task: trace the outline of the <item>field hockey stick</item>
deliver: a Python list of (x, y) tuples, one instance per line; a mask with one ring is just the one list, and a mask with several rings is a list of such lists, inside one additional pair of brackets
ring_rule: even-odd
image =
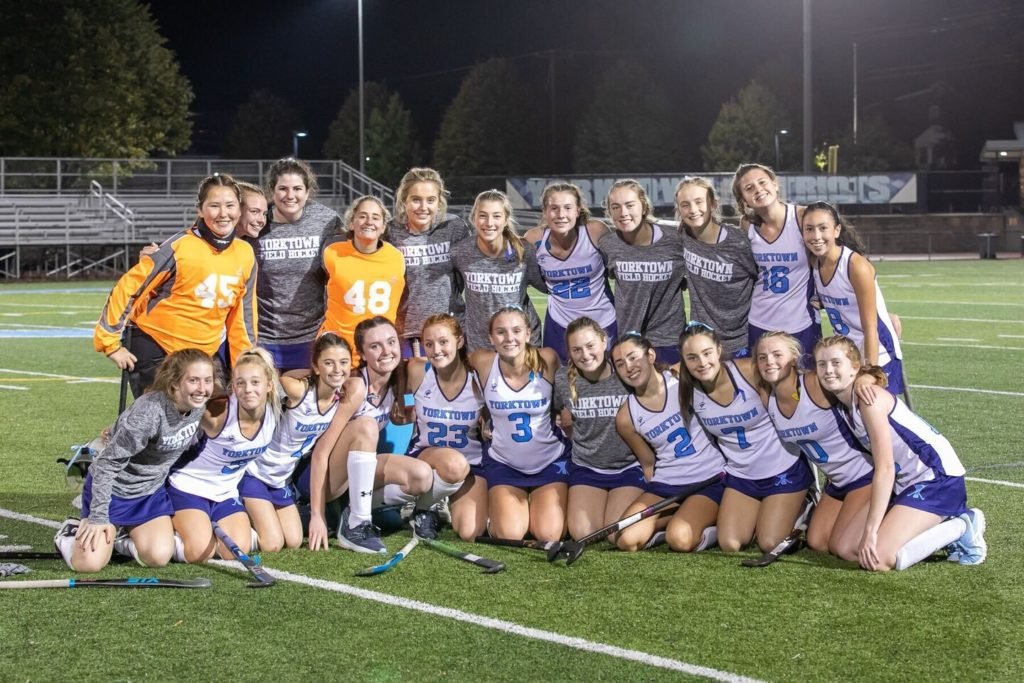
[(906, 376), (905, 369), (901, 362), (901, 378), (903, 385), (903, 398), (908, 408), (913, 412), (913, 409), (910, 391), (910, 386)]
[(463, 552), (446, 544), (436, 540), (419, 537), (421, 541), (429, 547), (443, 553), (483, 568), (483, 574), (495, 574), (505, 570), (505, 564), (501, 562), (492, 560), (470, 553)]
[[(125, 367), (121, 372), (118, 411), (118, 415), (122, 414), (126, 408), (128, 387), (129, 386), (128, 377), (128, 371)], [(132, 337), (132, 325), (126, 325), (125, 332), (122, 342), (123, 347), (130, 352), (130, 348)]]
[(0, 582), (0, 589), (59, 588), (118, 588), (122, 587), (135, 588), (207, 588), (212, 585), (209, 579), (203, 578), (184, 580), (161, 579), (156, 577), (130, 577), (118, 579), (78, 579), (74, 578), (62, 579)]
[(0, 552), (0, 561), (7, 560), (56, 560), (63, 559), (62, 554), (55, 552), (43, 552), (27, 550), (5, 550)]
[(667, 508), (681, 503), (685, 498), (702, 489), (720, 480), (722, 476), (716, 475), (710, 479), (688, 486), (674, 496), (662, 500), (640, 511), (622, 519), (592, 533), (577, 541), (571, 540), (559, 543), (550, 549), (547, 557), (549, 562), (553, 562), (560, 558), (565, 558), (567, 566), (573, 564), (582, 554), (586, 546), (596, 543), (638, 522), (658, 514)]
[(806, 509), (802, 512), (801, 516), (793, 530), (786, 537), (770, 550), (757, 558), (746, 559), (741, 561), (741, 565), (747, 567), (764, 567), (771, 564), (797, 544), (808, 527), (812, 515), (817, 506), (818, 496), (814, 496)]
[(409, 555), (421, 539), (414, 534), (412, 539), (389, 559), (382, 564), (366, 568), (356, 572), (355, 576), (370, 576), (383, 573), (391, 569)]
[(559, 543), (552, 541), (546, 541), (514, 539), (505, 539), (488, 536), (479, 536), (474, 539), (475, 543), (506, 547), (524, 548), (546, 552)]
[(232, 554), (258, 581), (248, 583), (247, 586), (251, 588), (258, 588), (267, 587), (274, 584), (275, 580), (268, 572), (248, 555), (242, 551), (235, 541), (221, 528), (217, 522), (213, 522), (212, 527), (218, 539), (229, 549)]

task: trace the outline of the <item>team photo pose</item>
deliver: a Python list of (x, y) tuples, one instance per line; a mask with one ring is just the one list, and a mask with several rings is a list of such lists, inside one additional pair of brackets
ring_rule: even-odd
[(414, 395), (415, 426), (408, 454), (430, 465), (434, 472), (431, 490), (416, 502), (414, 521), (418, 536), (435, 538), (441, 522), (429, 505), (451, 495), (450, 511), (452, 527), (462, 540), (470, 541), (485, 533), (488, 514), (488, 488), (482, 465), (481, 416), (483, 393), (476, 373), (469, 364), (462, 327), (454, 316), (444, 313), (428, 317), (419, 336), (425, 358), (409, 358), (405, 371), (406, 392)]
[(616, 320), (619, 330), (635, 330), (646, 336), (654, 346), (659, 362), (678, 363), (678, 337), (686, 323), (686, 313), (682, 293), (686, 286), (686, 269), (683, 257), (683, 246), (676, 230), (658, 225), (653, 216), (653, 208), (642, 186), (635, 179), (616, 181), (608, 192), (605, 203), (606, 214), (611, 219), (615, 230), (600, 239), (598, 247), (606, 259), (608, 271), (616, 280), (615, 299)]
[(227, 397), (210, 400), (200, 422), (204, 437), (175, 466), (169, 477), (167, 490), (174, 508), (173, 525), (183, 544), (178, 560), (191, 563), (205, 562), (216, 556), (229, 559), (233, 553), (216, 539), (211, 523), (217, 523), (245, 553), (252, 550), (251, 528), (246, 510), (240, 499), (238, 486), (248, 465), (266, 451), (276, 428), (280, 411), (280, 400), (277, 393), (278, 375), (268, 352), (258, 348), (243, 352), (232, 370), (230, 393)]
[(878, 392), (871, 404), (859, 399), (854, 390), (855, 379), (862, 374), (871, 374), (883, 387), (887, 377), (878, 367), (866, 365), (856, 343), (848, 337), (837, 335), (820, 341), (815, 350), (816, 374), (823, 388), (835, 395), (844, 408), (844, 416), (855, 435), (870, 450), (874, 469), (866, 522), (855, 552), (843, 558), (858, 562), (862, 568), (874, 571), (903, 570), (930, 556), (938, 550), (949, 547), (949, 560), (965, 565), (981, 564), (986, 558), (985, 517), (980, 509), (968, 508), (963, 466), (949, 441), (890, 392)]
[[(55, 546), (71, 569), (80, 572), (97, 572), (108, 564), (116, 542), (124, 552), (144, 566), (161, 567), (171, 561), (175, 548), (174, 530), (171, 519), (174, 510), (164, 482), (171, 467), (192, 441), (214, 387), (213, 363), (209, 355), (196, 349), (184, 349), (170, 354), (159, 367), (147, 392), (140, 396), (118, 417), (105, 446), (94, 459), (84, 483), (82, 494), (82, 519), (67, 519), (54, 538)], [(115, 541), (119, 528), (123, 534)]]
[[(127, 371), (133, 396), (138, 398), (152, 382), (157, 368), (169, 353), (187, 348), (197, 348), (210, 355), (215, 355), (226, 337), (231, 359), (237, 359), (241, 353), (255, 344), (257, 337), (257, 315), (254, 301), (257, 271), (252, 247), (245, 241), (235, 239), (235, 229), (240, 217), (241, 194), (238, 185), (229, 175), (208, 176), (200, 183), (197, 200), (197, 221), (194, 226), (164, 242), (155, 252), (141, 257), (139, 263), (121, 276), (109, 295), (94, 332), (94, 348), (105, 354), (123, 371)], [(122, 344), (125, 327), (131, 325), (130, 349)]]
[(768, 412), (781, 440), (798, 448), (826, 475), (827, 483), (811, 518), (806, 534), (807, 544), (811, 549), (848, 559), (855, 555), (861, 539), (871, 494), (871, 483), (874, 474), (869, 452), (852, 433), (841, 413), (837, 400), (823, 390), (815, 373), (800, 371), (802, 350), (798, 339), (784, 332), (769, 332), (761, 336), (754, 351), (759, 376), (771, 389), (768, 404)]
[(267, 449), (248, 465), (239, 484), (239, 492), (258, 538), (260, 550), (267, 552), (300, 547), (303, 539), (303, 528), (290, 481), (301, 461), (311, 453), (317, 438), (327, 429), (337, 409), (341, 390), (351, 371), (352, 353), (348, 341), (334, 333), (328, 332), (320, 335), (313, 344), (311, 355), (312, 367), (309, 372), (291, 371), (279, 377), (285, 396), (282, 414)]
[(523, 240), (535, 246), (537, 263), (549, 293), (547, 310), (543, 327), (543, 346), (555, 349), (562, 363), (567, 365), (569, 358), (566, 343), (566, 329), (572, 321), (585, 317), (595, 320), (609, 339), (614, 340), (617, 335), (616, 316), (603, 258), (595, 245), (611, 231), (603, 222), (592, 219), (578, 186), (568, 183), (557, 182), (546, 186), (541, 197), (545, 223), (526, 232)]
[(376, 316), (358, 323), (355, 330), (355, 346), (363, 361), (357, 374), (344, 382), (341, 401), (328, 427), (316, 441), (309, 469), (309, 489), (310, 511), (308, 545), (311, 550), (328, 549), (326, 504), (349, 490), (349, 507), (344, 510), (336, 536), (341, 547), (364, 553), (383, 553), (387, 550), (370, 518), (375, 504), (398, 505), (415, 500), (431, 490), (434, 479), (432, 468), (425, 462), (402, 455), (376, 453), (380, 432), (389, 424), (398, 379), (395, 372), (401, 359), (400, 341), (394, 325), (386, 318)]
[(621, 550), (636, 551), (644, 548), (658, 531), (665, 531), (665, 540), (671, 549), (678, 552), (691, 552), (707, 549), (717, 542), (716, 520), (724, 491), (722, 479), (726, 464), (723, 455), (711, 441), (691, 409), (680, 407), (678, 381), (669, 371), (659, 371), (655, 365), (655, 353), (652, 344), (638, 333), (626, 333), (611, 351), (616, 370), (631, 392), (627, 400), (618, 410), (616, 424), (619, 434), (632, 449), (644, 469), (644, 491), (625, 511), (625, 515), (634, 514), (664, 499), (674, 497), (687, 487), (709, 480), (713, 481), (685, 498), (671, 517), (650, 517), (621, 531), (617, 543)]
[(541, 340), (541, 322), (526, 290), (529, 285), (544, 293), (548, 292), (537, 265), (535, 247), (520, 238), (513, 227), (512, 207), (505, 194), (497, 190), (487, 190), (477, 196), (471, 212), (471, 218), (475, 227), (475, 238), (462, 241), (452, 248), (452, 262), (465, 284), (466, 321), (467, 345), (470, 352), (491, 347), (488, 325), (493, 313), (505, 306), (514, 305), (522, 308), (530, 325), (530, 343), (538, 347)]
[(740, 228), (746, 228), (759, 274), (753, 292), (748, 323), (748, 348), (752, 349), (760, 335), (769, 330), (785, 331), (798, 338), (805, 353), (809, 356), (821, 334), (819, 317), (811, 301), (814, 291), (809, 258), (801, 230), (805, 207), (783, 202), (777, 177), (772, 168), (756, 163), (739, 165), (733, 180), (732, 189), (738, 211), (743, 217)]
[(272, 201), (270, 221), (257, 238), (255, 249), (260, 272), (256, 295), (261, 324), (261, 343), (271, 354), (280, 370), (310, 368), (309, 351), (323, 320), (325, 309), (325, 282), (320, 261), (320, 250), (328, 239), (342, 232), (342, 221), (336, 211), (314, 200), (318, 188), (315, 173), (306, 162), (292, 158), (284, 158), (273, 164), (267, 174), (267, 188)]
[(835, 333), (847, 336), (855, 342), (869, 365), (881, 366), (888, 380), (887, 389), (897, 396), (904, 392), (902, 357), (897, 331), (890, 316), (876, 278), (874, 267), (864, 255), (864, 248), (852, 226), (845, 222), (835, 207), (825, 202), (815, 202), (806, 208), (803, 220), (803, 234), (806, 246), (817, 262), (813, 272), (817, 295)]
[(409, 170), (403, 177), (395, 194), (394, 217), (389, 224), (386, 239), (401, 252), (405, 260), (406, 287), (400, 302), (395, 320), (403, 344), (403, 357), (422, 356), (419, 335), (427, 318), (441, 309), (454, 315), (462, 321), (465, 307), (451, 259), (451, 247), (471, 235), (470, 226), (463, 218), (447, 212), (448, 193), (439, 173), (433, 169), (416, 167)]
[(803, 510), (808, 489), (816, 483), (812, 470), (797, 448), (784, 444), (779, 438), (766, 410), (767, 394), (758, 388), (758, 377), (751, 359), (726, 360), (717, 332), (700, 323), (691, 323), (679, 339), (683, 359), (679, 369), (679, 404), (683, 414), (692, 409), (704, 427), (715, 439), (726, 460), (725, 492), (720, 507), (717, 525), (719, 547), (726, 552), (736, 552), (746, 547), (756, 535), (757, 543), (762, 552), (770, 550), (790, 534)]
[(636, 457), (616, 430), (615, 418), (628, 393), (609, 359), (607, 332), (593, 319), (582, 317), (567, 325), (565, 338), (570, 356), (570, 365), (558, 369), (555, 376), (553, 400), (555, 409), (560, 414), (562, 429), (571, 436), (572, 453), (568, 468), (569, 478), (567, 521), (569, 534), (577, 540), (620, 519), (628, 505), (642, 493), (644, 476)]
[[(328, 241), (322, 252), (322, 266), (327, 279), (326, 290), (326, 313), (320, 332), (333, 331), (350, 343), (354, 344), (354, 331), (360, 321), (379, 315), (393, 321), (405, 287), (405, 261), (398, 249), (383, 240), (390, 214), (377, 197), (364, 196), (355, 200), (346, 211), (344, 219), (347, 235), (334, 237)], [(356, 352), (353, 362), (358, 365), (360, 356)]]
[(721, 222), (720, 207), (714, 188), (706, 178), (688, 176), (678, 183), (675, 194), (676, 217), (680, 222), (680, 234), (683, 244), (691, 309), (690, 319), (705, 323), (718, 331), (724, 349), (734, 358), (747, 357), (750, 351), (747, 345), (748, 320), (753, 289), (758, 273), (749, 238), (737, 226)]
[(485, 404), (491, 416), (491, 442), (485, 445), (482, 461), (489, 490), (490, 535), (497, 538), (519, 540), (529, 533), (539, 541), (559, 541), (565, 533), (568, 486), (568, 459), (570, 447), (552, 417), (552, 384), (559, 365), (557, 355), (552, 349), (535, 347), (530, 343), (531, 322), (525, 311), (517, 306), (505, 306), (491, 316), (488, 327), (492, 350), (479, 350), (471, 353), (470, 360), (483, 384)]

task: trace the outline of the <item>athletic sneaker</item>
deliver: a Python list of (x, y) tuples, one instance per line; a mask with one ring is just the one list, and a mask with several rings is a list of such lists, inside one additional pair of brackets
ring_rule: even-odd
[(341, 547), (358, 552), (370, 554), (386, 554), (386, 548), (380, 539), (379, 532), (371, 522), (363, 522), (354, 528), (350, 528), (348, 522), (350, 508), (346, 507), (342, 513), (337, 535), (337, 539)]
[(662, 530), (663, 531), (658, 531), (653, 534), (644, 545), (642, 549), (646, 550), (651, 549), (666, 543), (666, 532)]
[(962, 565), (977, 565), (983, 563), (987, 556), (987, 544), (984, 538), (986, 523), (984, 514), (979, 508), (972, 508), (959, 517), (965, 521), (967, 529), (956, 543), (959, 551), (958, 562)]
[(424, 539), (433, 540), (437, 538), (440, 525), (440, 520), (438, 514), (432, 510), (417, 510), (413, 518), (413, 526), (415, 534), (419, 537)]
[(443, 528), (446, 525), (451, 525), (451, 514), (449, 506), (449, 501), (448, 496), (431, 505), (430, 510), (436, 513), (440, 523), (439, 528)]
[(74, 546), (74, 541), (78, 531), (80, 523), (78, 518), (69, 517), (64, 522), (54, 536), (54, 544), (56, 549), (62, 556), (68, 567), (73, 569), (72, 564), (72, 557)]

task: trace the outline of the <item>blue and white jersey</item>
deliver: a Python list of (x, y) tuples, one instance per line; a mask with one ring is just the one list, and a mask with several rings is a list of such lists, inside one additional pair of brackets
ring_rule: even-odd
[(798, 374), (798, 401), (792, 416), (787, 416), (780, 410), (775, 392), (769, 397), (768, 411), (779, 437), (783, 442), (795, 445), (822, 471), (833, 485), (843, 487), (869, 474), (873, 469), (869, 453), (853, 434), (838, 407), (822, 408), (815, 403), (807, 391), (803, 375)]
[(371, 391), (371, 386), (368, 375), (368, 368), (362, 367), (359, 376), (362, 380), (366, 389), (366, 395), (363, 402), (356, 410), (351, 419), (359, 417), (370, 417), (375, 420), (379, 431), (383, 431), (390, 422), (390, 414), (394, 401), (394, 393), (390, 384), (386, 385), (383, 396), (378, 396)]
[(694, 410), (705, 428), (716, 438), (719, 447), (726, 459), (726, 473), (751, 481), (775, 476), (793, 466), (795, 457), (799, 457), (799, 448), (785, 445), (780, 439), (757, 390), (749, 384), (732, 361), (723, 361), (721, 366), (734, 386), (734, 399), (727, 405), (721, 405), (705, 394), (699, 383), (695, 383), (693, 401)]
[(726, 464), (723, 455), (708, 437), (695, 415), (686, 420), (681, 416), (678, 392), (678, 381), (668, 372), (661, 372), (665, 382), (666, 396), (665, 405), (659, 410), (653, 411), (645, 408), (634, 394), (628, 395), (627, 404), (634, 430), (651, 446), (656, 458), (653, 482), (671, 485), (683, 485), (702, 482), (724, 471)]
[(206, 439), (196, 456), (169, 475), (169, 482), (177, 489), (216, 502), (238, 497), (238, 485), (249, 463), (263, 455), (269, 446), (278, 422), (270, 409), (266, 410), (260, 429), (253, 438), (246, 438), (239, 427), (237, 399), (232, 393), (228, 398), (225, 421), (219, 433)]
[[(894, 397), (895, 404), (888, 417), (896, 471), (894, 491), (897, 495), (915, 484), (933, 480), (938, 476), (963, 477), (965, 470), (949, 441), (933, 427), (909, 409), (901, 399)], [(855, 436), (870, 450), (870, 440), (854, 397), (854, 410), (844, 413)]]
[(540, 374), (531, 372), (529, 382), (517, 391), (510, 388), (500, 370), (499, 357), (495, 355), (484, 391), (485, 402), (490, 412), (492, 424), (492, 440), (488, 448), (488, 455), (496, 461), (527, 474), (536, 474), (567, 454), (567, 444), (562, 433), (553, 423), (551, 416), (552, 384)]
[(320, 413), (315, 382), (311, 383), (298, 405), (285, 409), (266, 451), (246, 466), (246, 473), (274, 488), (284, 487), (300, 460), (311, 452), (316, 440), (328, 427), (338, 407), (338, 400), (333, 401), (325, 412)]
[(585, 224), (577, 226), (577, 240), (571, 252), (564, 260), (550, 252), (550, 229), (545, 229), (542, 238), (537, 244), (536, 258), (543, 278), (549, 289), (547, 312), (556, 323), (563, 328), (582, 316), (590, 317), (604, 329), (616, 322), (614, 304), (608, 283), (603, 257), (591, 240)]
[[(861, 351), (864, 352), (864, 333), (856, 296), (850, 277), (850, 263), (853, 251), (844, 245), (841, 249), (840, 257), (834, 274), (828, 284), (823, 281), (820, 271), (820, 266), (813, 271), (815, 285), (818, 296), (835, 332), (850, 337)], [(878, 365), (884, 366), (894, 359), (902, 359), (902, 354), (898, 338), (876, 279), (874, 283), (879, 345)]]
[(816, 322), (814, 310), (809, 301), (814, 291), (808, 257), (797, 216), (797, 205), (787, 204), (785, 221), (781, 232), (772, 243), (761, 236), (754, 224), (749, 225), (748, 234), (758, 272), (757, 281), (754, 286), (749, 318), (749, 324), (764, 330), (781, 330), (792, 334), (802, 331)]
[(431, 364), (427, 363), (422, 382), (414, 394), (416, 421), (408, 455), (417, 455), (426, 448), (437, 447), (447, 447), (459, 451), (472, 466), (481, 463), (482, 449), (478, 419), (484, 402), (473, 389), (477, 383), (475, 372), (469, 371), (464, 385), (455, 397), (449, 398), (439, 384), (436, 373)]

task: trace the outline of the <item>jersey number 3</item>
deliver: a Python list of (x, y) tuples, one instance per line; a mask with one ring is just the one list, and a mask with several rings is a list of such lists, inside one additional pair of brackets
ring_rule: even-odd
[(348, 289), (342, 300), (351, 307), (353, 313), (360, 315), (364, 314), (368, 311), (374, 315), (384, 315), (388, 310), (391, 303), (391, 284), (385, 281), (371, 281), (368, 286), (366, 280), (358, 280)]

